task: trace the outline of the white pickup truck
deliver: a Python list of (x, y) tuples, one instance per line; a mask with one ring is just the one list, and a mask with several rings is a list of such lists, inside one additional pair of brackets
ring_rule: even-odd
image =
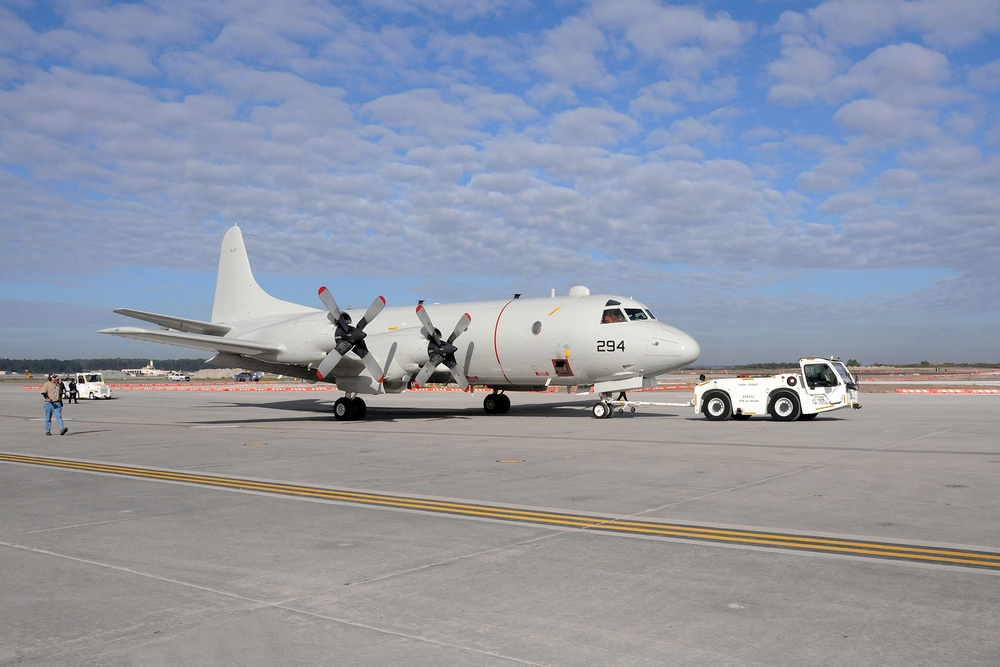
[(818, 414), (844, 408), (861, 409), (858, 399), (858, 383), (844, 364), (836, 359), (811, 357), (799, 359), (799, 373), (787, 373), (764, 377), (745, 377), (716, 379), (702, 382), (695, 387), (694, 412), (703, 414), (708, 420), (745, 419), (765, 412), (778, 421), (806, 420), (815, 418)]

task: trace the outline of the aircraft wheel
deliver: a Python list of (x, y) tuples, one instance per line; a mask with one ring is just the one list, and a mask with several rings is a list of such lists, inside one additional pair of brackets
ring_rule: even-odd
[(505, 414), (509, 412), (511, 405), (510, 397), (505, 394), (498, 394), (497, 399), (497, 414)]
[(362, 420), (366, 417), (367, 407), (365, 401), (360, 397), (355, 397), (352, 402), (353, 404), (354, 413), (353, 420)]
[(797, 396), (789, 392), (783, 391), (777, 393), (771, 400), (768, 407), (768, 412), (776, 421), (793, 421), (799, 418), (801, 411), (800, 405)]
[(612, 407), (608, 404), (602, 401), (601, 402), (595, 403), (592, 408), (593, 416), (598, 419), (605, 419), (610, 417), (613, 412)]
[(339, 421), (345, 421), (353, 419), (355, 414), (355, 407), (354, 402), (346, 397), (342, 397), (335, 402), (334, 407), (334, 416)]
[(728, 419), (732, 415), (732, 410), (730, 400), (727, 394), (721, 391), (714, 391), (708, 393), (703, 399), (702, 412), (707, 420), (720, 421)]
[(491, 393), (485, 397), (483, 403), (484, 411), (488, 414), (500, 414), (501, 408), (501, 394), (497, 393)]

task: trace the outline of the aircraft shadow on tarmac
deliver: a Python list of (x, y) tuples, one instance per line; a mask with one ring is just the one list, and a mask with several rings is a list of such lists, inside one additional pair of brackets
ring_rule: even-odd
[[(358, 424), (368, 422), (394, 422), (400, 420), (440, 420), (476, 418), (498, 420), (521, 417), (570, 416), (593, 419), (590, 410), (593, 401), (573, 400), (540, 404), (513, 405), (506, 415), (487, 415), (480, 404), (467, 407), (443, 406), (439, 408), (423, 406), (406, 407), (390, 406), (383, 407), (374, 402), (369, 403), (364, 421), (344, 422)], [(271, 423), (282, 422), (322, 422), (335, 421), (332, 403), (321, 399), (299, 399), (284, 401), (274, 401), (261, 403), (215, 402), (205, 406), (215, 409), (221, 407), (265, 409), (288, 412), (309, 413), (311, 416), (262, 418), (240, 418), (191, 421), (187, 423), (208, 424)], [(660, 417), (677, 417), (674, 413), (639, 411), (632, 413), (627, 410), (622, 414), (616, 414), (614, 418), (626, 416), (637, 418)]]

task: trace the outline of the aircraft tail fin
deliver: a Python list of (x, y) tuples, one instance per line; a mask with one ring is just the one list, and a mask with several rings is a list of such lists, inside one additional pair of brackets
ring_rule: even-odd
[(212, 314), (212, 323), (235, 322), (267, 316), (311, 312), (315, 309), (278, 299), (266, 293), (257, 283), (252, 272), (242, 233), (238, 226), (234, 225), (227, 232), (223, 240), (219, 261), (217, 281)]

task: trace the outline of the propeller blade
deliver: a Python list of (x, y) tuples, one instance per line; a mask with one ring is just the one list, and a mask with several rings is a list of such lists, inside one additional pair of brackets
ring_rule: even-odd
[(421, 369), (413, 381), (413, 386), (418, 389), (421, 388), (434, 371), (440, 360), (436, 360), (432, 357)]
[(466, 312), (456, 325), (454, 330), (447, 340), (448, 344), (453, 343), (456, 338), (468, 329), (468, 328), (471, 323), (471, 316)]
[(358, 329), (362, 329), (378, 315), (386, 305), (386, 299), (382, 296), (378, 296), (372, 303), (362, 318), (356, 326)]
[(362, 345), (357, 345), (354, 350), (365, 365), (368, 371), (378, 384), (382, 383), (384, 379), (384, 373), (367, 349), (367, 348)]
[(320, 299), (329, 312), (328, 319), (335, 324), (340, 320), (342, 313), (332, 295), (326, 286), (319, 287), (318, 295)]
[(465, 391), (469, 389), (470, 385), (461, 368), (457, 361), (455, 360), (453, 355), (446, 363), (454, 379), (462, 391)]
[(390, 368), (396, 352), (397, 348), (397, 343), (393, 342), (390, 348), (385, 364), (383, 368), (383, 377), (390, 372)]
[(338, 363), (340, 362), (343, 356), (336, 347), (330, 351), (322, 361), (316, 370), (316, 374), (318, 379), (322, 380), (330, 374)]
[(419, 304), (416, 309), (416, 313), (421, 322), (429, 333), (431, 334), (436, 330), (426, 310), (422, 304)]

